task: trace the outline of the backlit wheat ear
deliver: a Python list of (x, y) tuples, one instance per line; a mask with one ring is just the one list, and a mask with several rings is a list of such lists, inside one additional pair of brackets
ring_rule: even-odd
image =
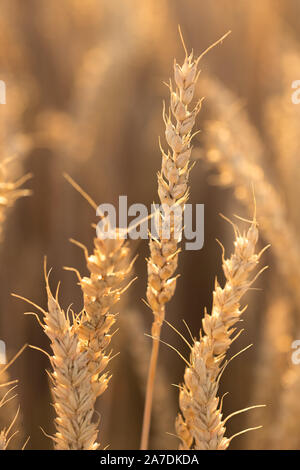
[[(79, 279), (83, 294), (84, 306), (80, 316), (76, 319), (76, 330), (80, 343), (81, 350), (87, 352), (89, 373), (91, 378), (92, 388), (95, 399), (106, 391), (111, 376), (105, 371), (110, 360), (111, 353), (108, 349), (112, 336), (111, 329), (116, 320), (116, 315), (111, 312), (111, 308), (119, 301), (122, 293), (126, 290), (130, 283), (124, 287), (124, 283), (131, 272), (134, 260), (131, 260), (131, 251), (123, 232), (117, 228), (112, 238), (94, 237), (94, 253), (90, 256), (86, 247), (78, 242), (71, 240), (83, 249), (85, 255), (87, 268), (89, 272), (89, 277), (83, 277), (75, 270)], [(96, 210), (98, 206), (70, 176), (64, 175), (70, 183), (89, 203)], [(109, 229), (109, 221), (105, 227)]]
[(120, 299), (121, 294), (125, 291), (124, 282), (131, 271), (133, 262), (131, 262), (130, 257), (131, 252), (127, 242), (124, 238), (108, 239), (94, 238), (94, 253), (89, 256), (86, 251), (86, 261), (87, 267), (90, 273), (89, 277), (80, 278), (80, 282), (83, 293), (84, 301), (84, 308), (82, 314), (78, 320), (76, 331), (79, 338), (81, 349), (87, 352), (88, 362), (88, 369), (91, 375), (92, 387), (95, 398), (99, 396), (106, 390), (110, 377), (105, 370), (110, 360), (110, 353), (108, 350), (112, 335), (111, 330), (116, 320), (116, 315), (111, 313), (111, 309)]
[[(152, 326), (153, 346), (150, 362), (141, 443), (141, 448), (146, 449), (148, 445), (148, 439), (150, 427), (152, 400), (156, 366), (158, 355), (161, 327), (165, 317), (165, 306), (174, 294), (177, 276), (174, 276), (178, 262), (178, 242), (181, 234), (176, 233), (178, 227), (182, 226), (182, 212), (188, 199), (188, 178), (191, 167), (190, 160), (192, 148), (191, 143), (196, 116), (200, 110), (202, 100), (198, 101), (195, 106), (191, 107), (196, 84), (199, 76), (198, 65), (199, 61), (207, 51), (223, 40), (230, 33), (226, 33), (221, 39), (211, 46), (196, 60), (191, 52), (189, 56), (185, 48), (186, 55), (182, 67), (174, 60), (174, 85), (171, 80), (169, 84), (170, 96), (170, 105), (168, 111), (164, 109), (163, 116), (165, 127), (165, 135), (169, 148), (166, 153), (161, 147), (162, 159), (161, 170), (158, 175), (158, 195), (161, 203), (165, 209), (165, 216), (171, 213), (170, 220), (165, 220), (164, 215), (158, 214), (158, 238), (151, 238), (149, 243), (150, 251), (150, 257), (148, 261), (148, 275), (147, 300), (152, 310), (154, 317)], [(168, 226), (168, 238), (165, 237), (163, 232), (166, 222)], [(176, 209), (181, 209), (181, 212), (176, 212)]]
[(56, 450), (95, 450), (100, 446), (96, 441), (98, 432), (96, 423), (92, 421), (94, 413), (94, 404), (95, 400), (90, 380), (90, 375), (88, 369), (88, 358), (87, 353), (81, 351), (79, 338), (69, 317), (69, 312), (65, 313), (61, 308), (58, 301), (58, 289), (54, 298), (50, 289), (45, 264), (45, 276), (48, 301), (48, 310), (44, 310), (25, 298), (14, 295), (31, 304), (43, 313), (43, 323), (39, 321), (51, 342), (52, 355), (49, 356), (53, 371), (50, 375), (54, 400), (54, 407), (56, 414), (55, 422), (57, 433), (52, 437)]
[(223, 289), (217, 281), (213, 295), (212, 314), (205, 313), (202, 323), (203, 330), (200, 334), (200, 339), (192, 345), (189, 364), (185, 371), (184, 378), (184, 383), (181, 388), (179, 398), (181, 414), (176, 418), (176, 430), (181, 442), (179, 449), (216, 450), (226, 450), (231, 440), (225, 437), (225, 421), (222, 416), (222, 406), (218, 397), (219, 380), (224, 368), (224, 360), (228, 349), (236, 337), (232, 336), (236, 330), (235, 325), (239, 320), (244, 310), (240, 308), (240, 299), (247, 291), (256, 278), (250, 278), (251, 273), (256, 267), (264, 250), (259, 253), (255, 252), (258, 239), (258, 232), (255, 219), (246, 233), (241, 234), (235, 225), (235, 232), (234, 253), (226, 260), (223, 252), (223, 269), (226, 281)]
[(94, 450), (98, 448), (97, 439), (97, 426), (92, 421), (94, 410), (94, 401), (88, 368), (88, 359), (87, 354), (81, 351), (79, 339), (68, 317), (59, 305), (57, 297), (53, 297), (46, 276), (46, 285), (48, 300), (48, 310), (44, 316), (44, 330), (50, 340), (53, 353), (50, 359), (53, 369), (52, 377), (53, 387), (53, 393), (55, 400), (54, 406), (57, 416), (55, 420), (57, 432), (53, 438), (57, 450)]

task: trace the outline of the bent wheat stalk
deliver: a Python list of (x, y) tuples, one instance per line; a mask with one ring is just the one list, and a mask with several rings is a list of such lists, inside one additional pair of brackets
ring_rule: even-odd
[[(210, 47), (195, 60), (192, 52), (189, 56), (185, 47), (185, 59), (182, 67), (174, 60), (174, 72), (175, 90), (170, 79), (169, 85), (170, 95), (170, 107), (167, 114), (164, 109), (163, 116), (165, 127), (165, 134), (169, 149), (166, 154), (161, 147), (162, 159), (162, 165), (161, 170), (158, 174), (158, 195), (165, 214), (158, 213), (158, 237), (151, 237), (149, 244), (150, 250), (150, 257), (148, 261), (148, 275), (147, 300), (154, 316), (152, 327), (152, 334), (153, 340), (148, 377), (141, 439), (141, 449), (147, 449), (148, 445), (151, 417), (151, 413), (156, 367), (158, 358), (161, 327), (165, 317), (165, 304), (171, 299), (174, 294), (177, 276), (173, 276), (177, 268), (178, 260), (178, 242), (182, 232), (176, 233), (182, 224), (182, 212), (188, 199), (188, 178), (191, 167), (190, 166), (192, 132), (196, 117), (201, 107), (202, 100), (198, 101), (194, 108), (190, 111), (189, 107), (193, 99), (196, 83), (199, 77), (198, 66), (200, 59), (211, 49), (225, 39), (229, 32)], [(166, 237), (164, 231), (167, 227), (168, 237)]]
[(248, 231), (241, 234), (234, 224), (235, 237), (234, 252), (229, 259), (224, 259), (224, 247), (222, 257), (224, 274), (227, 281), (222, 289), (217, 280), (213, 294), (212, 314), (205, 313), (202, 323), (203, 330), (200, 334), (200, 339), (194, 342), (191, 348), (189, 363), (185, 370), (184, 383), (180, 388), (179, 400), (181, 413), (178, 414), (176, 421), (176, 432), (181, 441), (179, 449), (184, 450), (192, 448), (198, 450), (226, 450), (231, 440), (225, 437), (225, 424), (229, 417), (224, 420), (222, 414), (222, 403), (217, 396), (220, 378), (226, 365), (225, 359), (227, 350), (239, 334), (232, 336), (236, 330), (235, 326), (245, 309), (240, 308), (241, 297), (245, 294), (259, 274), (252, 279), (250, 277), (251, 272), (255, 269), (265, 248), (260, 253), (256, 254), (256, 246), (258, 239), (258, 233), (256, 221), (254, 218)]

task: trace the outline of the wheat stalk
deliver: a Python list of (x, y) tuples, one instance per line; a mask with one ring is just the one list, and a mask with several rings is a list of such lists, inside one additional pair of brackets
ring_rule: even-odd
[(231, 337), (236, 330), (235, 326), (245, 309), (240, 309), (240, 300), (250, 287), (256, 278), (250, 280), (250, 275), (257, 265), (264, 250), (257, 254), (256, 249), (258, 238), (257, 224), (254, 218), (248, 231), (241, 234), (234, 224), (235, 237), (234, 252), (227, 260), (222, 254), (223, 268), (226, 281), (223, 289), (216, 280), (213, 296), (212, 314), (205, 313), (202, 323), (203, 330), (200, 334), (200, 339), (192, 344), (189, 362), (184, 375), (184, 383), (180, 388), (179, 402), (181, 411), (178, 415), (176, 421), (176, 432), (181, 441), (179, 449), (216, 450), (223, 450), (227, 448), (231, 440), (225, 437), (225, 424), (228, 418), (223, 421), (222, 412), (222, 403), (217, 396), (221, 374), (224, 369), (224, 360), (228, 349), (237, 336)]
[[(174, 410), (176, 410), (176, 396), (171, 395), (171, 387), (167, 371), (163, 363), (158, 362), (156, 376), (156, 387), (155, 394), (156, 398), (153, 402), (152, 419), (152, 423), (153, 445), (155, 449), (168, 449), (172, 442), (170, 436), (166, 431), (171, 428), (174, 417)], [(147, 377), (147, 366), (151, 352), (151, 344), (145, 342), (144, 331), (144, 325), (140, 313), (135, 310), (126, 310), (119, 320), (121, 324), (120, 328), (124, 337), (124, 341), (141, 393), (145, 393)]]
[[(196, 84), (199, 76), (198, 67), (199, 62), (204, 55), (216, 45), (223, 41), (229, 33), (227, 33), (196, 59), (194, 58), (193, 51), (189, 56), (182, 40), (185, 51), (185, 58), (182, 67), (174, 60), (174, 72), (175, 90), (170, 79), (169, 85), (170, 95), (170, 107), (167, 114), (164, 109), (163, 116), (165, 127), (165, 135), (169, 148), (166, 154), (160, 145), (162, 156), (162, 163), (161, 170), (158, 174), (158, 194), (161, 204), (164, 209), (164, 215), (158, 213), (157, 222), (159, 234), (158, 238), (151, 237), (149, 242), (150, 256), (147, 263), (148, 270), (147, 300), (154, 316), (151, 333), (153, 338), (147, 385), (141, 441), (141, 449), (146, 449), (148, 445), (154, 384), (155, 379), (156, 365), (158, 359), (160, 334), (165, 315), (165, 305), (171, 299), (175, 292), (177, 276), (174, 276), (178, 262), (178, 244), (181, 233), (176, 233), (182, 222), (182, 212), (188, 199), (188, 178), (191, 167), (190, 165), (192, 132), (196, 117), (201, 108), (202, 99), (198, 101), (192, 110), (189, 107), (193, 99)], [(163, 236), (167, 223), (168, 237)]]

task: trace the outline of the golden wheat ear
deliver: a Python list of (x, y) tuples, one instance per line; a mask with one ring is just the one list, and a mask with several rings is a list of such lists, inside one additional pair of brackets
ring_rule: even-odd
[[(49, 278), (51, 270), (47, 270), (46, 258), (44, 258), (44, 274), (48, 305), (47, 309), (43, 309), (31, 301), (18, 295), (13, 295), (32, 305), (42, 313), (42, 319), (35, 315), (51, 343), (52, 354), (45, 353), (50, 361), (53, 370), (49, 374), (51, 381), (53, 399), (56, 416), (55, 420), (56, 432), (54, 436), (49, 436), (54, 443), (56, 450), (96, 450), (99, 446), (97, 439), (97, 429), (98, 423), (93, 421), (95, 399), (91, 385), (87, 354), (81, 348), (79, 338), (70, 319), (69, 309), (66, 314), (60, 306), (58, 298), (59, 283), (54, 296), (52, 293), (49, 282)], [(43, 352), (40, 348), (30, 346)]]
[[(256, 276), (250, 276), (258, 264), (264, 250), (257, 252), (258, 232), (255, 215), (247, 231), (241, 232), (236, 225), (232, 223), (235, 236), (233, 253), (229, 258), (225, 258), (224, 250), (222, 247), (222, 266), (226, 281), (223, 289), (217, 281), (213, 294), (213, 303), (211, 315), (205, 312), (202, 322), (202, 332), (199, 340), (192, 345), (189, 362), (184, 374), (184, 383), (180, 388), (179, 399), (180, 411), (176, 420), (176, 431), (180, 441), (179, 449), (214, 450), (225, 450), (236, 435), (229, 438), (225, 437), (226, 429), (226, 422), (233, 416), (256, 407), (249, 407), (234, 413), (223, 419), (222, 412), (222, 401), (219, 400), (218, 393), (220, 379), (229, 362), (225, 358), (230, 346), (240, 333), (235, 333), (235, 327), (245, 309), (241, 308), (241, 299), (264, 269), (260, 270)], [(249, 431), (245, 430), (238, 434)]]
[(153, 312), (152, 336), (153, 338), (146, 393), (141, 440), (141, 449), (147, 449), (149, 437), (152, 403), (157, 362), (158, 360), (161, 329), (165, 316), (165, 306), (173, 297), (176, 287), (177, 277), (175, 273), (178, 263), (178, 235), (175, 228), (182, 225), (182, 214), (189, 195), (188, 179), (192, 165), (190, 164), (192, 148), (192, 140), (195, 135), (194, 128), (196, 118), (201, 108), (202, 98), (192, 106), (196, 84), (199, 77), (198, 65), (202, 57), (210, 50), (225, 39), (230, 31), (212, 45), (196, 59), (192, 51), (189, 55), (179, 26), (179, 32), (185, 53), (185, 59), (181, 66), (174, 60), (174, 78), (167, 84), (170, 94), (170, 100), (168, 109), (163, 102), (163, 119), (165, 126), (165, 134), (168, 150), (164, 151), (159, 141), (162, 158), (161, 170), (158, 174), (158, 194), (161, 205), (166, 205), (171, 209), (176, 207), (181, 209), (181, 213), (175, 215), (170, 223), (168, 240), (162, 235), (163, 219), (159, 215), (158, 222), (158, 238), (151, 237), (149, 242), (150, 256), (147, 262), (148, 274), (147, 301)]
[[(123, 294), (134, 280), (126, 281), (132, 270), (135, 259), (131, 260), (131, 250), (125, 238), (119, 237), (112, 239), (103, 239), (94, 237), (94, 253), (89, 255), (87, 248), (78, 241), (70, 240), (83, 250), (89, 275), (83, 278), (75, 268), (66, 268), (75, 272), (79, 281), (83, 294), (84, 309), (75, 323), (75, 329), (79, 339), (82, 350), (87, 353), (89, 364), (90, 378), (95, 399), (104, 393), (112, 376), (105, 371), (111, 359), (111, 354), (108, 350), (112, 335), (111, 330), (116, 320), (116, 315), (111, 312), (112, 307), (118, 302)], [(97, 210), (97, 205), (87, 193), (69, 175), (63, 174), (66, 179), (87, 201), (93, 209)], [(120, 229), (116, 229), (117, 234)]]

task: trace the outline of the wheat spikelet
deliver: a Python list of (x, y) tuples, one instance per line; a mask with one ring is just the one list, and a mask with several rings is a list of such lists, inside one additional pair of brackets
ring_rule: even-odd
[(224, 274), (227, 281), (222, 289), (217, 280), (213, 296), (212, 314), (205, 313), (202, 323), (203, 330), (200, 334), (200, 339), (191, 346), (189, 364), (186, 368), (184, 376), (184, 383), (181, 388), (179, 398), (181, 412), (176, 419), (176, 431), (181, 441), (179, 449), (216, 450), (226, 450), (231, 440), (225, 437), (225, 422), (222, 416), (222, 404), (217, 396), (220, 377), (224, 368), (224, 360), (228, 349), (235, 338), (231, 336), (236, 330), (234, 325), (238, 322), (244, 310), (240, 308), (240, 299), (250, 287), (254, 279), (250, 279), (250, 274), (256, 267), (260, 259), (262, 252), (256, 254), (256, 246), (258, 239), (257, 225), (254, 218), (248, 231), (241, 234), (236, 226), (234, 226), (235, 233), (234, 252), (228, 260), (222, 256)]
[[(161, 327), (165, 317), (165, 305), (174, 296), (177, 276), (174, 276), (178, 262), (178, 244), (182, 229), (178, 229), (182, 223), (182, 212), (188, 199), (188, 179), (191, 166), (190, 166), (192, 131), (194, 127), (196, 117), (201, 108), (202, 99), (198, 101), (194, 107), (190, 109), (199, 75), (198, 66), (200, 59), (212, 48), (226, 37), (228, 33), (211, 46), (195, 60), (192, 52), (189, 56), (185, 47), (185, 59), (182, 67), (174, 60), (174, 74), (175, 90), (170, 79), (169, 85), (170, 95), (170, 107), (167, 114), (164, 109), (163, 116), (165, 127), (165, 135), (169, 148), (166, 154), (161, 146), (162, 162), (161, 170), (158, 174), (158, 195), (165, 214), (158, 213), (157, 221), (159, 238), (152, 237), (149, 242), (150, 256), (147, 263), (148, 271), (147, 300), (154, 316), (152, 327), (153, 346), (149, 370), (141, 444), (142, 449), (147, 448), (150, 425), (152, 398)], [(166, 228), (168, 236), (163, 235)]]

